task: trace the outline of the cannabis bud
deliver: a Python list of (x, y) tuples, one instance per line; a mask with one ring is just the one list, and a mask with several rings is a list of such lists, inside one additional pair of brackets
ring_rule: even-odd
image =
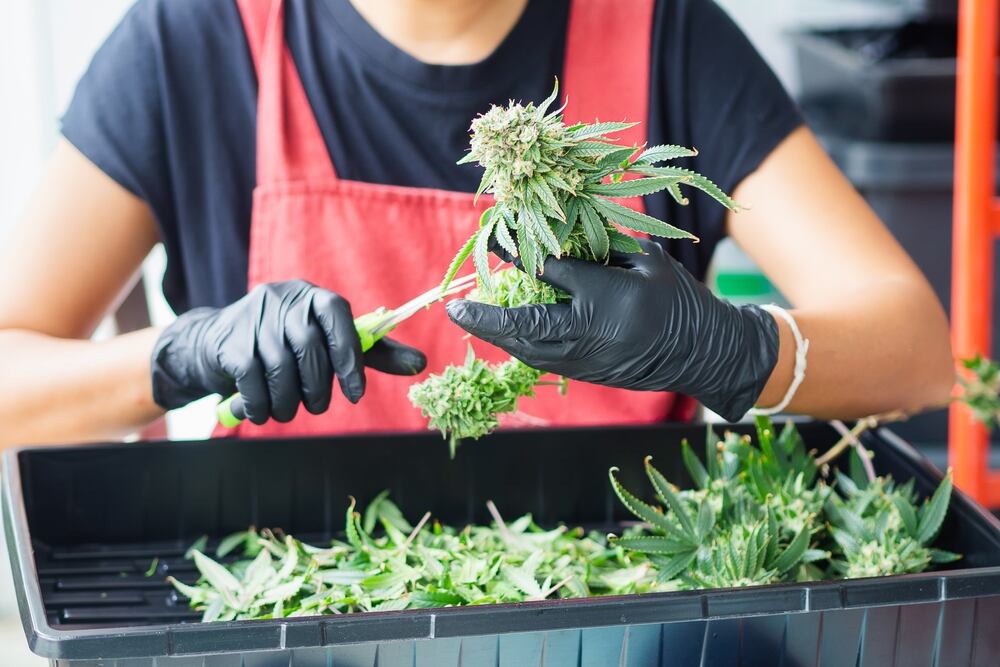
[(438, 429), (449, 438), (450, 453), (453, 458), (460, 439), (467, 438), (477, 439), (496, 429), (499, 424), (498, 414), (515, 412), (520, 397), (533, 395), (535, 385), (543, 374), (515, 359), (494, 366), (476, 358), (470, 345), (465, 363), (460, 366), (449, 366), (441, 374), (433, 375), (423, 382), (411, 386), (408, 397), (429, 421), (430, 427)]

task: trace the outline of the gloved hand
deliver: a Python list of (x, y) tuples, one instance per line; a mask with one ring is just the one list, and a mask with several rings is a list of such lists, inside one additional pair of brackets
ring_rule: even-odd
[(181, 315), (159, 337), (152, 355), (153, 398), (163, 409), (173, 409), (210, 394), (228, 395), (238, 390), (243, 397), (247, 419), (259, 425), (271, 418), (282, 423), (292, 420), (301, 402), (310, 413), (320, 414), (330, 406), (333, 376), (337, 376), (343, 394), (356, 404), (365, 392), (365, 366), (396, 375), (415, 375), (424, 369), (427, 360), (420, 351), (384, 338), (363, 355), (349, 303), (339, 295), (300, 280), (260, 285), (240, 300), (224, 308), (197, 308)]
[(573, 379), (634, 390), (673, 391), (692, 396), (728, 420), (737, 421), (754, 405), (777, 362), (779, 336), (777, 324), (769, 313), (755, 306), (738, 307), (719, 299), (654, 242), (640, 241), (645, 254), (613, 254), (607, 266), (571, 258), (548, 258), (540, 279), (571, 294), (572, 303), (526, 306), (508, 309), (458, 299), (447, 304), (449, 317), (468, 332), (498, 346), (530, 366)]

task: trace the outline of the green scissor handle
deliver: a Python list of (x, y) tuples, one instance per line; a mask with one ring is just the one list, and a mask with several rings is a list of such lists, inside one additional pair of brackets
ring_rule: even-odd
[[(354, 325), (359, 336), (362, 352), (366, 352), (371, 349), (374, 344), (393, 329), (395, 325), (385, 326), (384, 322), (390, 313), (383, 307), (355, 318)], [(244, 405), (242, 397), (238, 392), (221, 401), (216, 408), (216, 413), (219, 423), (226, 428), (233, 428), (239, 425), (245, 418)]]

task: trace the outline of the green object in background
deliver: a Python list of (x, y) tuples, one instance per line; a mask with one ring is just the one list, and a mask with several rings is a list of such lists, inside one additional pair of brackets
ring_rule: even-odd
[(716, 276), (715, 285), (716, 291), (722, 296), (729, 298), (754, 297), (760, 297), (772, 294), (775, 290), (771, 282), (761, 273), (725, 273), (721, 272)]

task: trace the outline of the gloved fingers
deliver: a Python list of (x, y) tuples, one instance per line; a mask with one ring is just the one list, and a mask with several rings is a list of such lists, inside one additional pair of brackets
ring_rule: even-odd
[(564, 341), (579, 338), (583, 333), (570, 304), (534, 304), (511, 308), (506, 308), (460, 299), (447, 303), (446, 309), (451, 320), (470, 333), (489, 342), (493, 342), (496, 338), (520, 338), (532, 341)]
[(544, 263), (544, 270), (537, 276), (540, 280), (552, 286), (563, 290), (574, 296), (589, 285), (598, 284), (606, 281), (606, 274), (601, 274), (609, 269), (596, 262), (592, 262), (570, 257), (564, 257), (559, 259), (549, 256)]
[(423, 371), (427, 363), (426, 357), (421, 351), (388, 338), (382, 338), (364, 355), (365, 366), (388, 374), (408, 376), (416, 375)]
[(648, 275), (654, 267), (660, 265), (669, 256), (660, 244), (649, 239), (637, 238), (638, 243), (642, 247), (643, 253), (628, 253), (613, 251), (609, 254), (608, 266), (639, 271)]
[(268, 384), (261, 361), (255, 357), (252, 357), (233, 373), (237, 389), (242, 396), (246, 418), (254, 424), (261, 425), (265, 423), (270, 416), (270, 400)]
[(572, 343), (568, 342), (530, 341), (512, 337), (504, 337), (491, 340), (490, 342), (526, 364), (536, 369), (560, 374), (564, 374), (560, 369), (562, 365), (573, 360)]
[(283, 337), (279, 344), (259, 342), (258, 354), (263, 368), (269, 394), (271, 418), (280, 423), (286, 423), (292, 420), (296, 414), (302, 399), (297, 361), (292, 351), (284, 342)]
[(360, 340), (354, 325), (352, 312), (347, 301), (338, 295), (325, 290), (317, 289), (313, 295), (312, 308), (314, 315), (324, 331), (330, 360), (334, 372), (337, 376), (343, 394), (353, 403), (358, 403), (365, 391), (366, 381)]
[(523, 270), (519, 260), (513, 256), (497, 242), (495, 237), (492, 234), (488, 242), (488, 248), (492, 253), (505, 262), (515, 264), (518, 268)]
[(321, 414), (329, 408), (331, 400), (333, 373), (327, 348), (325, 335), (318, 321), (313, 318), (308, 309), (300, 315), (290, 317), (286, 323), (285, 339), (294, 356), (297, 367), (303, 406), (312, 414)]

